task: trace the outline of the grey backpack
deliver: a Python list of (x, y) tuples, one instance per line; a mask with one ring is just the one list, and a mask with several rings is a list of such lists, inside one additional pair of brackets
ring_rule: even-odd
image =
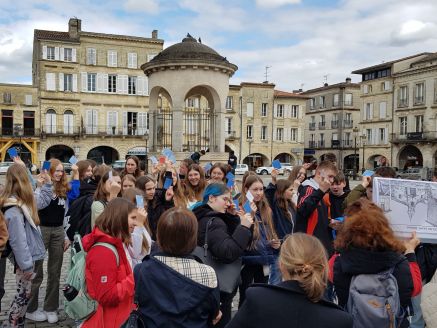
[(393, 274), (393, 269), (392, 269), (374, 274), (362, 274), (352, 277), (347, 305), (347, 311), (353, 316), (353, 328), (396, 328), (400, 326), (404, 316), (404, 310), (401, 308), (397, 281)]

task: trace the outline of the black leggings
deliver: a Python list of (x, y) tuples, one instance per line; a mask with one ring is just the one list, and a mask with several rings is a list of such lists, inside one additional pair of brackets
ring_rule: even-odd
[(221, 320), (213, 327), (215, 328), (222, 328), (226, 326), (229, 322), (231, 320), (232, 308), (232, 301), (235, 295), (236, 295), (237, 289), (231, 293), (228, 293), (220, 292), (220, 303), (221, 301), (220, 308), (222, 315)]
[(265, 276), (263, 270), (263, 265), (249, 265), (245, 264), (241, 272), (241, 283), (239, 287), (239, 291), (240, 295), (238, 308), (240, 308), (245, 300), (245, 296), (247, 288), (253, 283), (267, 283), (269, 276)]

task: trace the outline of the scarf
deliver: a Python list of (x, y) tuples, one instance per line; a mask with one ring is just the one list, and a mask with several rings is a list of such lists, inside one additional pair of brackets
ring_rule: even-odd
[(35, 230), (39, 231), (39, 230), (32, 218), (31, 212), (27, 205), (24, 204), (20, 201), (13, 197), (9, 197), (3, 205), (3, 207), (15, 206), (20, 208), (21, 209), (26, 220)]

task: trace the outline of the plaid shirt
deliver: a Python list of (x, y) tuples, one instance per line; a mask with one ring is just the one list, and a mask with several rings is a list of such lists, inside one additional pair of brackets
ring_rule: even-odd
[(202, 285), (212, 288), (216, 288), (218, 284), (217, 281), (217, 277), (213, 268), (207, 265), (200, 263), (193, 259), (175, 257), (159, 256), (155, 256), (156, 259), (165, 264), (182, 275)]

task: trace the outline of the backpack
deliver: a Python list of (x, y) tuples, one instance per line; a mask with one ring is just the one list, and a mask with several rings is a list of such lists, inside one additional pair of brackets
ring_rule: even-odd
[[(86, 253), (83, 248), (80, 235), (75, 233), (74, 238), (74, 243), (71, 248), (72, 255), (71, 258), (71, 266), (66, 281), (66, 286), (64, 289), (64, 310), (69, 317), (75, 320), (84, 320), (91, 316), (96, 311), (98, 304), (98, 302), (94, 300), (88, 295), (87, 290), (85, 274), (86, 260)], [(116, 258), (117, 266), (119, 266), (119, 255), (116, 248), (111, 244), (102, 242), (98, 242), (91, 247), (102, 246), (108, 248), (113, 252)]]
[[(91, 208), (93, 201), (94, 194), (88, 194), (80, 197), (73, 202), (70, 206), (67, 212), (68, 224), (67, 235), (70, 240), (73, 240), (74, 234), (79, 233), (81, 237), (85, 236), (91, 232)], [(106, 208), (106, 203), (102, 202), (105, 206)]]
[(374, 274), (360, 274), (352, 277), (347, 305), (347, 311), (352, 315), (354, 324), (353, 325), (354, 328), (368, 328), (372, 327), (385, 328), (396, 328), (400, 326), (404, 317), (404, 312), (401, 306), (397, 281), (393, 274), (393, 268), (389, 270)]

